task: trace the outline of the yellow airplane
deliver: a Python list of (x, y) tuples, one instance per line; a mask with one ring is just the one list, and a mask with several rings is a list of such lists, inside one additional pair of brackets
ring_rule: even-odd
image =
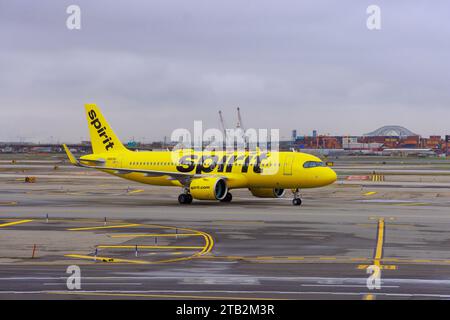
[(85, 105), (93, 153), (76, 159), (64, 143), (63, 146), (71, 163), (80, 167), (96, 169), (126, 179), (152, 185), (181, 187), (183, 191), (178, 198), (179, 204), (190, 204), (193, 199), (202, 200), (214, 200), (224, 202), (229, 202), (233, 199), (229, 190), (240, 188), (248, 188), (254, 197), (267, 198), (282, 198), (286, 189), (291, 189), (294, 196), (292, 205), (301, 205), (299, 188), (312, 188), (326, 186), (336, 181), (337, 177), (335, 172), (324, 164), (320, 159), (312, 155), (297, 152), (227, 151), (194, 151), (190, 149), (167, 151), (132, 151), (125, 148), (103, 116), (99, 108), (94, 104)]

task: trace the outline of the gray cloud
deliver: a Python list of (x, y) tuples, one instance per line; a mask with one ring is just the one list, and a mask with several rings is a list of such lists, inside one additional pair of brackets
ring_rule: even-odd
[[(362, 134), (385, 124), (401, 124), (423, 135), (448, 133), (448, 120), (450, 116), (450, 41), (449, 3), (445, 1), (337, 1), (164, 1), (0, 1), (0, 140), (17, 140), (20, 136), (33, 141), (47, 141), (51, 138), (61, 141), (76, 141), (88, 135), (82, 107), (87, 102), (98, 103), (117, 132), (124, 139), (160, 139), (178, 127), (192, 128), (193, 119), (205, 120), (207, 126), (218, 126), (217, 111), (222, 108), (229, 124), (235, 124), (235, 106), (241, 107), (246, 125), (255, 127), (280, 128), (285, 137), (295, 127), (302, 135), (316, 129), (323, 133), (338, 134)], [(74, 2), (82, 8), (82, 31), (70, 31), (65, 28), (66, 7)], [(366, 6), (375, 3), (382, 9), (382, 31), (366, 30)]]

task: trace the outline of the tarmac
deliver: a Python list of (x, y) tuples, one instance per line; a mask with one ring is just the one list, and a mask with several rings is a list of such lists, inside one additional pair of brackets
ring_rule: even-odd
[[(384, 173), (382, 181), (363, 180), (350, 181), (344, 177), (349, 174), (370, 174), (376, 165), (355, 159), (335, 160), (339, 181), (332, 186), (302, 191), (303, 206), (292, 206), (289, 191), (283, 199), (256, 199), (246, 190), (233, 190), (233, 200), (230, 204), (196, 200), (190, 205), (178, 205), (178, 189), (137, 184), (104, 174), (59, 164), (57, 169), (47, 158), (44, 162), (35, 161), (12, 164), (7, 160), (0, 162), (0, 299), (367, 299), (450, 299), (450, 188), (450, 174), (430, 174), (429, 170), (446, 171), (448, 162), (428, 163), (420, 159), (411, 164), (392, 161), (388, 164), (395, 173)], [(369, 288), (367, 268), (374, 265), (381, 269), (381, 288)], [(69, 289), (67, 283), (71, 281), (68, 267), (75, 265), (81, 269), (80, 289)], [(36, 176), (36, 183), (24, 183), (24, 176)]]

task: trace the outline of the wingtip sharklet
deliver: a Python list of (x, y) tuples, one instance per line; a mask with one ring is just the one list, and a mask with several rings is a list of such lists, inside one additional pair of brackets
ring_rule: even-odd
[(63, 143), (63, 147), (68, 157), (70, 162), (74, 165), (78, 165), (79, 163), (73, 155), (65, 143), (64, 145)]

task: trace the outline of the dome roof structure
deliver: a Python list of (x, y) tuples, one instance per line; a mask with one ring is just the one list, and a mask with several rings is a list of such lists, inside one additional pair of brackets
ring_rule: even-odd
[(374, 131), (364, 134), (364, 136), (385, 136), (400, 137), (415, 136), (419, 136), (408, 129), (401, 126), (393, 125), (387, 125), (389, 126), (384, 126)]

